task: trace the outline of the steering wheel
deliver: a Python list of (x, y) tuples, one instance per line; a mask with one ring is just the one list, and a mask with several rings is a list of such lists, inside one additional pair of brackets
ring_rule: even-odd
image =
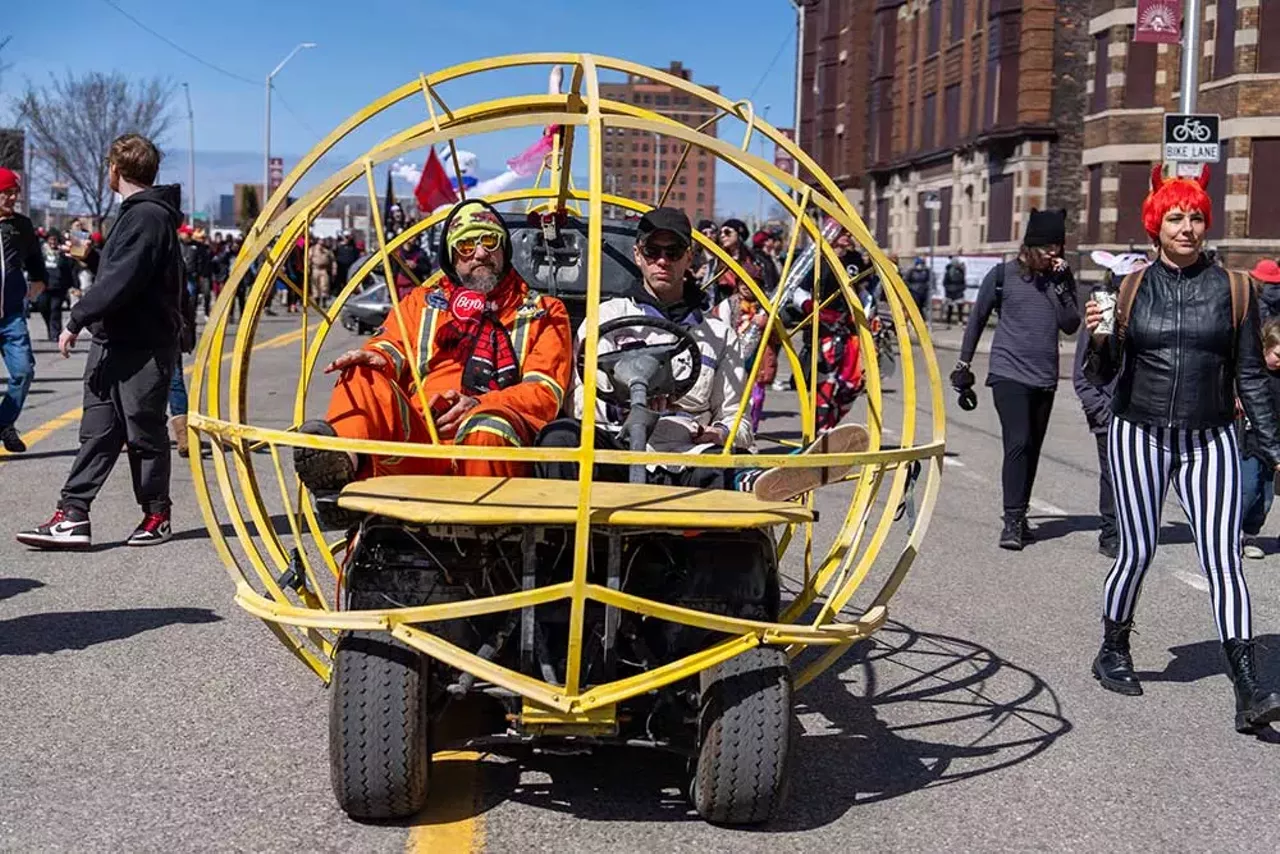
[[(611, 380), (611, 389), (597, 383), (597, 395), (602, 399), (624, 405), (632, 405), (631, 387), (643, 383), (649, 399), (664, 394), (674, 401), (683, 397), (694, 387), (702, 368), (701, 352), (697, 342), (685, 327), (665, 318), (638, 315), (613, 319), (601, 325), (599, 331), (600, 340), (622, 329), (651, 329), (674, 336), (675, 340), (668, 343), (650, 344), (646, 343), (634, 344), (626, 348), (598, 354), (597, 365)], [(672, 371), (672, 361), (682, 354), (687, 354), (691, 367), (687, 377), (676, 379)], [(583, 376), (585, 369), (585, 343), (578, 346), (576, 361), (579, 376)]]

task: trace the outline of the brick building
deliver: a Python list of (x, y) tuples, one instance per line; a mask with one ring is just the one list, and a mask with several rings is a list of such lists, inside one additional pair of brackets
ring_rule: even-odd
[[(605, 192), (655, 204), (674, 170), (684, 146), (683, 142), (640, 131), (608, 127), (604, 141), (603, 164)], [(716, 114), (714, 109), (667, 85), (632, 75), (623, 83), (600, 83), (601, 97), (643, 107), (695, 128)], [(693, 147), (667, 199), (668, 205), (684, 209), (691, 219), (712, 218), (715, 207), (715, 156), (710, 152)], [(692, 72), (679, 62), (672, 62), (665, 72), (685, 80), (692, 80)], [(712, 123), (705, 132), (714, 135), (716, 126)], [(711, 91), (719, 91), (716, 86), (708, 86)]]
[[(1211, 167), (1210, 190), (1215, 206), (1209, 237), (1230, 267), (1249, 268), (1261, 257), (1276, 257), (1280, 247), (1280, 0), (1206, 0), (1203, 7), (1197, 112), (1221, 115), (1222, 161)], [(1079, 215), (1083, 249), (1140, 247), (1149, 243), (1140, 221), (1140, 206), (1149, 186), (1150, 166), (1162, 158), (1162, 114), (1179, 110), (1182, 46), (1132, 42), (1137, 9), (1126, 0), (1093, 0), (1088, 23), (1090, 46), (1081, 192), (1086, 203)]]

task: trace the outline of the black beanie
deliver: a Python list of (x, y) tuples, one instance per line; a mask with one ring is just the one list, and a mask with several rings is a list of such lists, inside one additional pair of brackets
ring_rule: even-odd
[(721, 228), (729, 228), (737, 232), (742, 243), (747, 243), (749, 239), (749, 232), (745, 223), (741, 219), (732, 218), (726, 220), (722, 223)]
[(1050, 211), (1039, 211), (1032, 207), (1027, 225), (1023, 242), (1025, 246), (1032, 247), (1055, 245), (1061, 246), (1065, 244), (1066, 236), (1066, 209), (1061, 209)]

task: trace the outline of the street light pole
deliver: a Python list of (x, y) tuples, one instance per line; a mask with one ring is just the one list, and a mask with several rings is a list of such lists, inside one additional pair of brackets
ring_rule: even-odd
[[(806, 8), (804, 0), (789, 0), (796, 9), (797, 18), (794, 119), (793, 138), (797, 148), (801, 147), (802, 89), (804, 46), (804, 37)], [(798, 158), (793, 158), (793, 177), (799, 178), (799, 163)]]
[(184, 82), (183, 86), (187, 107), (189, 130), (189, 175), (188, 190), (190, 202), (190, 224), (194, 227), (196, 210), (195, 171), (194, 148), (194, 121), (188, 83)]
[(265, 208), (267, 200), (270, 194), (270, 168), (271, 102), (272, 80), (283, 68), (300, 50), (317, 47), (316, 43), (304, 42), (295, 46), (291, 52), (268, 74), (265, 81), (265, 102), (264, 147), (264, 174), (263, 197), (260, 201), (260, 207)]
[(1184, 114), (1192, 114), (1196, 112), (1198, 87), (1198, 62), (1200, 58), (1200, 28), (1201, 6), (1200, 0), (1188, 0), (1183, 30), (1184, 38), (1182, 49), (1182, 88), (1180, 102), (1180, 111)]
[[(758, 185), (756, 219), (756, 230), (762, 229), (763, 221), (764, 191), (763, 185)], [(767, 152), (767, 137), (762, 135), (760, 140), (761, 154), (761, 158), (764, 159)], [(770, 109), (770, 105), (765, 105), (762, 112), (764, 120), (767, 122)]]

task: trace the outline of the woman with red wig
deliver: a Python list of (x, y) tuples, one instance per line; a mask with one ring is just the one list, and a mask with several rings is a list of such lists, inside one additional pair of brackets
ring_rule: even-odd
[(1252, 638), (1251, 607), (1241, 559), (1241, 463), (1234, 423), (1237, 397), (1255, 428), (1259, 452), (1272, 468), (1280, 467), (1280, 437), (1269, 397), (1256, 298), (1245, 277), (1207, 262), (1202, 250), (1211, 215), (1207, 167), (1198, 180), (1163, 178), (1160, 165), (1152, 170), (1152, 190), (1143, 204), (1143, 222), (1158, 251), (1158, 259), (1143, 271), (1126, 276), (1116, 299), (1113, 331), (1098, 333), (1105, 313), (1094, 300), (1086, 305), (1086, 326), (1092, 334), (1086, 358), (1086, 376), (1099, 385), (1117, 377), (1108, 439), (1120, 541), (1118, 557), (1104, 585), (1103, 642), (1092, 668), (1095, 676), (1107, 690), (1138, 696), (1143, 690), (1134, 673), (1129, 640), (1142, 581), (1155, 553), (1164, 497), (1172, 484), (1189, 520), (1203, 571), (1209, 582), (1214, 614), (1236, 696), (1236, 730), (1254, 733), (1280, 718), (1280, 695), (1259, 687)]

